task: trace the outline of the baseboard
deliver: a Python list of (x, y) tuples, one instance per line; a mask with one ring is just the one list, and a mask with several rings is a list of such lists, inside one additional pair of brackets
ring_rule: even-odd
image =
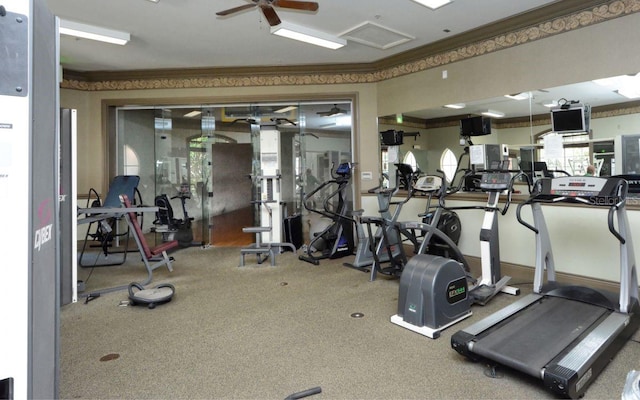
[[(619, 283), (571, 274), (556, 272), (556, 277), (559, 282), (575, 285), (584, 286), (616, 293), (619, 293)], [(505, 262), (501, 262), (501, 272), (503, 276), (509, 276), (513, 279), (508, 283), (512, 285), (516, 284), (533, 283), (534, 275), (534, 269), (533, 267)], [(472, 272), (473, 276), (481, 276), (481, 261), (480, 257), (470, 256), (464, 256), (467, 261)]]

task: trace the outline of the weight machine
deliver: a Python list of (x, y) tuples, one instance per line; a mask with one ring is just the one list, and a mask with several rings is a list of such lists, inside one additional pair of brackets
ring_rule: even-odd
[(258, 207), (260, 218), (260, 226), (244, 227), (242, 232), (255, 234), (255, 242), (248, 246), (240, 249), (240, 267), (245, 265), (245, 254), (256, 254), (258, 265), (270, 258), (272, 267), (275, 263), (275, 254), (281, 252), (283, 247), (290, 248), (295, 253), (297, 249), (292, 243), (282, 242), (283, 230), (283, 220), (284, 214), (281, 187), (281, 180), (280, 133), (274, 126), (266, 125), (260, 128), (260, 156), (261, 174), (251, 175), (258, 198), (251, 202)]

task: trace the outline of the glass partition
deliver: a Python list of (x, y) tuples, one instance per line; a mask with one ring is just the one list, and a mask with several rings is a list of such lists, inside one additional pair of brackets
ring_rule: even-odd
[[(260, 131), (270, 127), (279, 131), (281, 168), (279, 185), (284, 216), (303, 214), (303, 226), (310, 226), (302, 200), (312, 186), (331, 178), (331, 168), (342, 162), (352, 162), (352, 140), (351, 101), (318, 102), (254, 103), (214, 105), (190, 105), (135, 107), (121, 107), (116, 109), (117, 138), (113, 155), (117, 154), (117, 173), (140, 175), (140, 191), (144, 204), (153, 204), (156, 196), (164, 194), (169, 198), (175, 219), (192, 219), (193, 245), (244, 245), (254, 241), (253, 235), (242, 233), (242, 226), (255, 226), (260, 224), (260, 211), (256, 203), (260, 196), (259, 182), (252, 178), (261, 174)], [(148, 232), (153, 226), (153, 216), (147, 216), (143, 229)], [(305, 243), (309, 234), (305, 228)], [(350, 192), (349, 202), (354, 198)]]

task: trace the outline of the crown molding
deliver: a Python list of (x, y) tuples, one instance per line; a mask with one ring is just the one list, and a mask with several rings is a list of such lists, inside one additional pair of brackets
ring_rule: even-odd
[(87, 72), (64, 70), (62, 88), (90, 91), (113, 90), (196, 88), (262, 86), (373, 83), (445, 65), (451, 63), (516, 46), (634, 13), (640, 12), (640, 0), (562, 0), (540, 8), (425, 46), (371, 63), (241, 67), (108, 71), (97, 71)]

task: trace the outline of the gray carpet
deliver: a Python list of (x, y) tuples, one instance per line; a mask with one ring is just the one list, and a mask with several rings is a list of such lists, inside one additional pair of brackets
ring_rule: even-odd
[[(355, 399), (553, 399), (553, 394), (542, 389), (540, 381), (500, 368), (498, 379), (486, 377), (484, 365), (468, 361), (450, 348), (450, 336), (458, 330), (513, 302), (515, 297), (500, 294), (484, 307), (474, 307), (472, 317), (445, 331), (439, 339), (432, 340), (388, 322), (397, 307), (398, 281), (382, 278), (370, 283), (366, 274), (340, 266), (351, 258), (322, 261), (318, 267), (302, 262), (291, 253), (279, 254), (276, 266), (254, 264), (255, 257), (247, 256), (247, 267), (239, 268), (239, 250), (235, 248), (189, 248), (175, 252), (174, 272), (170, 273), (164, 267), (155, 271), (152, 284), (171, 283), (177, 288), (174, 300), (153, 310), (121, 305), (127, 298), (126, 291), (107, 293), (85, 304), (81, 302), (64, 306), (61, 313), (61, 371), (60, 396), (66, 399), (281, 399), (294, 392), (321, 385), (322, 393), (310, 398)], [(637, 332), (588, 390), (584, 399), (620, 398), (628, 371), (640, 368), (640, 336)], [(146, 271), (136, 255), (132, 253), (124, 266), (79, 270), (79, 279), (86, 280), (86, 292), (145, 279)], [(114, 360), (100, 361), (107, 355), (118, 355)], [(364, 313), (363, 318), (351, 318), (352, 313)], [(530, 285), (520, 285), (524, 293), (530, 291)]]

